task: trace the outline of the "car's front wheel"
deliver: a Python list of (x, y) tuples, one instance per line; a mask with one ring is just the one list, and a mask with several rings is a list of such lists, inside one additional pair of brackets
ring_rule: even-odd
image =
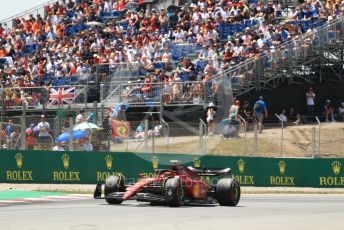
[(169, 206), (174, 207), (178, 207), (184, 205), (185, 197), (185, 189), (180, 179), (178, 178), (170, 178), (165, 181), (164, 190), (164, 195), (165, 201)]
[[(123, 179), (124, 178), (117, 175), (113, 175), (109, 177), (108, 177), (105, 182), (105, 187), (104, 191), (105, 195), (106, 196), (112, 193), (117, 192), (120, 190), (121, 183)], [(106, 202), (109, 204), (120, 204), (122, 203), (122, 199), (110, 198), (106, 198)]]
[(218, 182), (216, 186), (216, 199), (221, 206), (236, 206), (238, 203), (240, 199), (241, 193), (239, 182), (233, 178), (223, 178), (218, 181)]

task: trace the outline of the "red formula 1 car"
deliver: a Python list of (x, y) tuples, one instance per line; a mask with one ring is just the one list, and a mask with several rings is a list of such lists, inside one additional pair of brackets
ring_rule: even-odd
[[(218, 169), (209, 169), (188, 167), (173, 163), (170, 169), (162, 169), (156, 170), (156, 176), (151, 178), (146, 178), (141, 175), (139, 180), (135, 183), (131, 184), (125, 184), (125, 179), (123, 175), (115, 175), (108, 177), (104, 185), (98, 184), (94, 193), (94, 199), (106, 199), (107, 203), (112, 204), (120, 204), (124, 201), (129, 200), (134, 200), (146, 202), (150, 202), (154, 204), (164, 204), (176, 207), (186, 204), (198, 203), (199, 204), (211, 204), (218, 203), (223, 206), (236, 206), (239, 202), (241, 192), (239, 182), (232, 178), (230, 168)], [(217, 183), (209, 182), (212, 177)], [(218, 176), (221, 178), (217, 180)]]

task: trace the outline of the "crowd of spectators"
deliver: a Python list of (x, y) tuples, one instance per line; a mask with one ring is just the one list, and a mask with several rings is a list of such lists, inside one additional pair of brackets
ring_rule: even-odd
[[(142, 83), (141, 94), (148, 92), (152, 83), (173, 84), (166, 98), (166, 102), (174, 101), (189, 92), (190, 84), (177, 85), (179, 81), (204, 81), (203, 86), (192, 85), (192, 92), (202, 91), (199, 87), (207, 88), (214, 91), (211, 80), (216, 73), (241, 63), (248, 59), (272, 52), (277, 46), (307, 33), (314, 33), (317, 27), (344, 14), (344, 0), (310, 1), (285, 11), (284, 6), (278, 1), (273, 2), (257, 0), (224, 0), (220, 1), (208, 0), (194, 0), (184, 7), (169, 7), (168, 10), (155, 8), (153, 3), (148, 6), (143, 0), (136, 3), (126, 0), (62, 0), (46, 6), (44, 15), (31, 15), (27, 18), (14, 18), (11, 29), (7, 24), (0, 24), (0, 56), (4, 62), (0, 71), (1, 85), (6, 88), (4, 92), (7, 106), (19, 104), (29, 97), (32, 104), (37, 105), (41, 96), (40, 89), (29, 94), (22, 90), (22, 87), (61, 86), (82, 80), (92, 65), (109, 64), (110, 68), (121, 63), (139, 63)], [(189, 93), (188, 97), (193, 97), (195, 93)]]

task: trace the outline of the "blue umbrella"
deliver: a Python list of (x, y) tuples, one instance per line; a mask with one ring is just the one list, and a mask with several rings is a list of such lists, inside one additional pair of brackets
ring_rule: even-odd
[[(87, 136), (87, 132), (82, 130), (73, 130), (73, 140), (75, 140), (83, 138)], [(68, 142), (70, 137), (70, 133), (71, 132), (67, 131), (63, 133), (54, 141), (59, 142)]]
[(123, 109), (125, 111), (129, 108), (129, 104), (126, 102), (122, 102), (117, 104), (112, 108), (112, 112), (111, 116), (112, 118), (116, 118), (119, 112)]
[(230, 122), (235, 128), (236, 126), (236, 129), (239, 129), (240, 123), (238, 121), (229, 119), (223, 119), (219, 124), (218, 122), (217, 131), (217, 132), (222, 133), (223, 133), (224, 129), (229, 125)]

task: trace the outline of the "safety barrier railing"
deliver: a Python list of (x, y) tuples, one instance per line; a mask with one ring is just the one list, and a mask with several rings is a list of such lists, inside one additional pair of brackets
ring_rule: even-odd
[(1, 109), (4, 110), (22, 110), (25, 103), (27, 110), (34, 109), (56, 109), (60, 107), (58, 106), (68, 105), (72, 107), (84, 107), (87, 103), (87, 86), (83, 85), (63, 85), (65, 86), (41, 87), (12, 87), (2, 88), (2, 92), (0, 101)]
[(233, 92), (237, 91), (242, 92), (246, 90), (255, 88), (259, 90), (260, 85), (277, 77), (290, 77), (297, 76), (303, 78), (305, 73), (300, 73), (296, 67), (305, 64), (306, 62), (318, 57), (329, 48), (336, 48), (336, 42), (343, 40), (344, 32), (344, 19), (342, 18), (319, 27), (314, 31), (308, 32), (299, 37), (296, 37), (285, 43), (263, 53), (258, 57), (252, 58), (234, 66), (231, 66), (227, 69), (212, 77), (213, 79), (220, 78), (226, 78), (230, 79), (233, 90)]
[(165, 105), (178, 104), (185, 104), (204, 105), (207, 100), (207, 84), (201, 81), (187, 81), (183, 82), (177, 81), (176, 82), (172, 81), (161, 83), (145, 83), (141, 81), (132, 82), (116, 84), (105, 84), (101, 85), (101, 92), (110, 92), (105, 99), (104, 95), (101, 96), (101, 103), (107, 105), (107, 106), (122, 102), (126, 102), (132, 105), (160, 105), (161, 103)]
[(5, 19), (1, 20), (1, 22), (4, 26), (5, 22), (9, 28), (12, 28), (13, 25), (12, 24), (13, 20), (17, 18), (23, 18), (23, 17), (27, 19), (31, 14), (35, 16), (39, 14), (43, 17), (44, 17), (45, 11), (45, 6), (59, 1), (57, 0), (47, 0), (46, 2), (30, 9), (26, 10), (23, 12), (17, 14)]

